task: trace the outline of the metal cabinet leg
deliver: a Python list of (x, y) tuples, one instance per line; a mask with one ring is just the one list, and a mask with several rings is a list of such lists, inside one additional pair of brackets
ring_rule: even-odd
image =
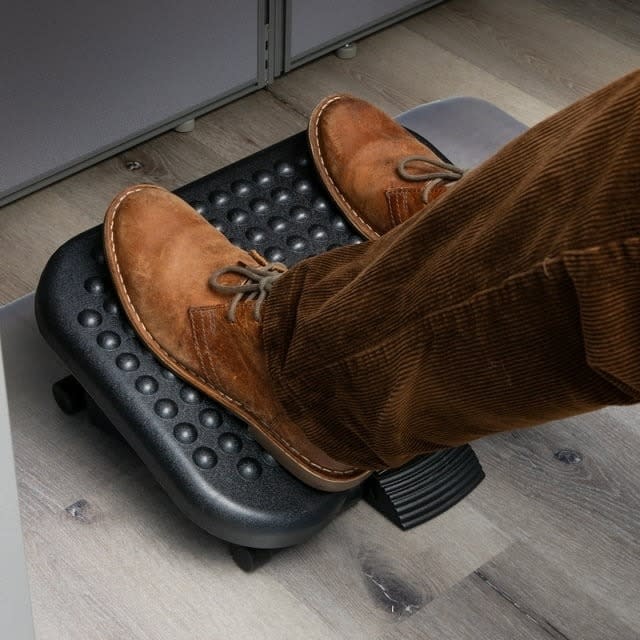
[(341, 59), (351, 59), (357, 56), (357, 45), (354, 41), (346, 43), (335, 51), (336, 56)]
[(193, 131), (195, 127), (195, 119), (192, 119), (185, 121), (176, 127), (175, 127), (174, 131), (182, 133), (185, 133)]

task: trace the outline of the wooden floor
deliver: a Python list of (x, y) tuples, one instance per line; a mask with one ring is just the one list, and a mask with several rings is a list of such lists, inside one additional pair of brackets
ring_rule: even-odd
[[(489, 477), (468, 499), (435, 520), (402, 535), (362, 503), (342, 516), (310, 543), (283, 553), (251, 577), (236, 570), (221, 544), (185, 521), (137, 459), (116, 441), (74, 420), (63, 422), (49, 399), (37, 409), (14, 388), (11, 409), (28, 417), (13, 427), (26, 549), (32, 584), (34, 617), (41, 640), (252, 638), (508, 639), (632, 640), (640, 638), (640, 416), (637, 408), (613, 409), (559, 423), (484, 439), (474, 445)], [(350, 91), (395, 114), (424, 102), (453, 95), (470, 95), (487, 99), (529, 125), (640, 65), (640, 4), (630, 0), (451, 0), (359, 42), (357, 58), (345, 62), (331, 55), (304, 66), (263, 90), (199, 119), (192, 134), (170, 132), (5, 207), (0, 212), (0, 305), (32, 291), (48, 256), (69, 237), (99, 223), (110, 198), (125, 185), (143, 181), (174, 188), (303, 129), (313, 105), (328, 92)], [(570, 464), (558, 451), (577, 452)], [(135, 172), (127, 168), (133, 159), (142, 165)], [(52, 416), (45, 434), (40, 421)]]

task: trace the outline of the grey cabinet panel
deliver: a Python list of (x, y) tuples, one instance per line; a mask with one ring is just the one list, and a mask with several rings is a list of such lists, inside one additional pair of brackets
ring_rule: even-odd
[(173, 0), (155, 0), (96, 2), (69, 0), (65, 2), (7, 2), (0, 25), (0, 203), (6, 194), (78, 163), (190, 113), (228, 94), (259, 82), (259, 65), (263, 59), (259, 47), (259, 0), (190, 0), (180, 3)]
[(311, 53), (322, 49), (325, 45), (333, 43), (359, 32), (364, 31), (381, 23), (414, 10), (424, 9), (443, 0), (417, 1), (398, 0), (288, 0), (287, 5), (288, 29), (289, 38), (288, 47), (288, 64), (284, 64), (286, 69)]

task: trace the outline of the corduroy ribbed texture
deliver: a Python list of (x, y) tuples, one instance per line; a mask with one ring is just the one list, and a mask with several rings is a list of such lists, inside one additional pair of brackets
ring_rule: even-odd
[(395, 467), (422, 453), (461, 444), (490, 433), (529, 426), (615, 404), (626, 404), (640, 401), (640, 71), (615, 82), (535, 126), (464, 177), (448, 194), (378, 240), (334, 250), (299, 263), (278, 280), (265, 304), (263, 335), (273, 385), (285, 408), (313, 442), (342, 462), (368, 468)]

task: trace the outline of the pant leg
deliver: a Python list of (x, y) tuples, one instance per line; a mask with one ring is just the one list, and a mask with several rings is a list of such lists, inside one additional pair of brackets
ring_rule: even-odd
[(271, 376), (278, 397), (309, 438), (339, 460), (369, 468), (397, 466), (419, 454), (462, 443), (499, 431), (529, 426), (614, 404), (636, 403), (640, 395), (640, 71), (611, 84), (535, 126), (463, 178), (447, 195), (376, 241), (342, 248), (300, 262), (277, 281), (264, 307), (263, 337)]

